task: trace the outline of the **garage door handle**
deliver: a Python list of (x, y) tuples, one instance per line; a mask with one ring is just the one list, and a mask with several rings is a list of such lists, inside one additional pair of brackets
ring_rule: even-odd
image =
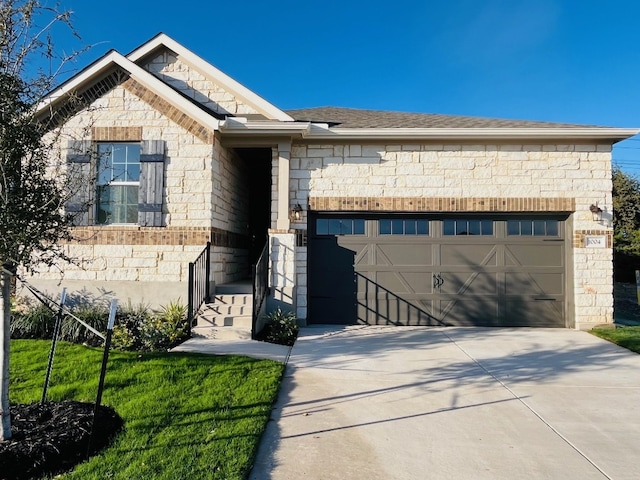
[(536, 298), (533, 300), (540, 301), (556, 301), (556, 298), (543, 297), (541, 298)]
[(440, 274), (433, 274), (433, 279), (434, 281), (433, 288), (439, 288), (444, 284), (444, 280)]

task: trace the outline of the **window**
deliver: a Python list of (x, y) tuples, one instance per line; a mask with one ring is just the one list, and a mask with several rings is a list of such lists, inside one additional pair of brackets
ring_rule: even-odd
[(138, 222), (138, 208), (140, 169), (140, 158), (141, 148), (139, 143), (98, 143), (97, 148), (98, 159), (97, 166), (96, 219), (96, 224), (134, 224)]
[(429, 235), (429, 221), (425, 219), (381, 219), (379, 222), (379, 235)]
[(558, 220), (550, 219), (518, 219), (516, 220), (508, 220), (507, 225), (507, 232), (509, 236), (548, 236), (559, 237), (559, 224)]
[(365, 231), (365, 223), (364, 219), (316, 219), (316, 235), (364, 235)]
[(448, 236), (474, 235), (487, 236), (493, 236), (493, 220), (489, 219), (445, 219), (443, 222), (443, 235)]

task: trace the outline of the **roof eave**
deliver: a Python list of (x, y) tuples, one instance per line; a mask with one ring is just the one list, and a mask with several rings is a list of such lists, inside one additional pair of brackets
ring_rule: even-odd
[(208, 128), (212, 130), (217, 130), (220, 122), (215, 118), (184, 98), (163, 82), (125, 57), (115, 51), (111, 51), (101, 59), (93, 64), (92, 66), (71, 79), (47, 96), (36, 108), (36, 115), (45, 115), (50, 108), (70, 94), (117, 65), (129, 73), (131, 77), (158, 95), (171, 103), (184, 113)]
[(332, 139), (355, 140), (389, 139), (398, 140), (554, 140), (606, 140), (614, 143), (631, 137), (640, 133), (640, 129), (594, 127), (573, 128), (327, 128), (313, 124), (307, 138), (311, 139)]
[(311, 124), (302, 122), (257, 121), (246, 121), (242, 118), (234, 117), (226, 120), (220, 123), (219, 129), (222, 134), (226, 136), (279, 136), (306, 137), (309, 133), (311, 129)]

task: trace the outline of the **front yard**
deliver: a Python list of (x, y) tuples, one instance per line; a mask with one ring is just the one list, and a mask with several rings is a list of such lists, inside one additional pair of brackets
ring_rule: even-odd
[[(111, 446), (60, 478), (69, 479), (175, 479), (182, 478), (205, 479), (244, 479), (249, 472), (263, 431), (276, 398), (284, 366), (276, 362), (235, 356), (217, 356), (175, 353), (143, 353), (111, 351), (102, 403), (113, 407), (124, 421), (124, 428)], [(70, 399), (88, 402), (95, 401), (102, 356), (102, 350), (63, 342), (58, 345), (48, 400), (57, 401)], [(49, 351), (50, 342), (38, 340), (11, 340), (11, 403), (32, 403), (40, 400)]]

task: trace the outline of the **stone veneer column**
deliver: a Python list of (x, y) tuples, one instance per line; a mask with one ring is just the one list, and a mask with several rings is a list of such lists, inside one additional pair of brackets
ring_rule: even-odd
[(289, 220), (289, 168), (291, 153), (291, 143), (278, 143), (278, 185), (276, 229), (279, 231), (284, 231), (288, 230), (290, 225)]
[(269, 284), (271, 288), (271, 294), (268, 300), (268, 310), (273, 310), (279, 307), (286, 311), (295, 311), (296, 307), (296, 295), (295, 274), (296, 276), (295, 234), (284, 231), (272, 230), (269, 234), (270, 280), (269, 278)]

